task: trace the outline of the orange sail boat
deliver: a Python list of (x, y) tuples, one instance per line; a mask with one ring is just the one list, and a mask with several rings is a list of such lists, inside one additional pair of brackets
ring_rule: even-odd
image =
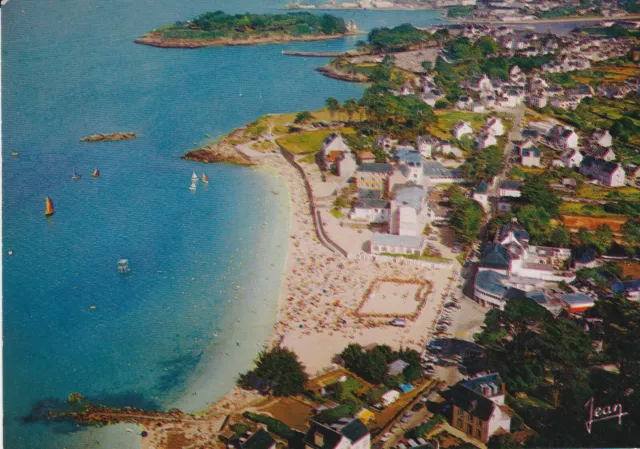
[(209, 182), (208, 177), (205, 173), (203, 173), (201, 178), (203, 183), (207, 183)]
[(47, 216), (52, 216), (54, 213), (54, 209), (52, 201), (49, 197), (46, 197), (46, 209), (44, 215)]
[(98, 178), (100, 175), (99, 171), (96, 167), (91, 175), (95, 178)]

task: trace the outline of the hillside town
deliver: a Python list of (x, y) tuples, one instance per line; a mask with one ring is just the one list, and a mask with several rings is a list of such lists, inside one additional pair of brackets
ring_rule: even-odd
[[(252, 164), (270, 167), (289, 184), (293, 206), (289, 274), (284, 277), (283, 313), (275, 328), (277, 343), (261, 352), (252, 370), (239, 376), (237, 393), (243, 400), (224, 402), (217, 411), (179, 421), (141, 421), (150, 434), (145, 447), (223, 447), (239, 449), (404, 449), (629, 446), (638, 441), (640, 421), (626, 410), (640, 411), (640, 326), (640, 92), (638, 24), (622, 21), (602, 24), (563, 35), (476, 24), (435, 27), (422, 31), (407, 25), (372, 32), (356, 58), (331, 62), (366, 77), (370, 83), (361, 100), (326, 99), (326, 110), (265, 116), (226, 137), (219, 145), (227, 145)], [(406, 54), (429, 49), (413, 72), (397, 64)], [(618, 418), (596, 423), (583, 404), (597, 402), (601, 415)], [(208, 149), (194, 151), (186, 157), (206, 157)]]
[(321, 3), (309, 1), (293, 1), (285, 6), (289, 9), (359, 9), (372, 10), (425, 9), (444, 10), (443, 18), (450, 20), (515, 23), (522, 22), (532, 22), (542, 20), (555, 20), (560, 18), (583, 19), (589, 20), (594, 17), (613, 18), (622, 19), (638, 12), (631, 1), (620, 0), (609, 2), (591, 2), (575, 0), (538, 1), (530, 0), (519, 1), (513, 0), (500, 1), (496, 0), (481, 1), (475, 0), (358, 0), (354, 1), (332, 0)]

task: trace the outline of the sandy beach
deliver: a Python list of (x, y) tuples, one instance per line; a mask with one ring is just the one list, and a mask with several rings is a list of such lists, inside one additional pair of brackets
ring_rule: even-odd
[[(437, 314), (441, 310), (456, 279), (459, 267), (457, 263), (432, 269), (410, 264), (404, 259), (393, 261), (378, 261), (347, 258), (326, 248), (317, 238), (303, 179), (297, 170), (280, 155), (274, 155), (257, 159), (255, 163), (271, 170), (287, 184), (290, 201), (290, 222), (288, 252), (278, 304), (277, 320), (274, 326), (272, 344), (280, 344), (294, 350), (312, 378), (336, 367), (332, 360), (350, 343), (358, 343), (364, 346), (372, 344), (387, 344), (395, 348), (404, 347), (422, 351), (434, 327)], [(236, 388), (201, 414), (210, 422), (208, 435), (215, 437), (227, 416), (265, 400), (259, 394)], [(146, 429), (150, 435), (143, 440), (142, 449), (167, 447), (167, 430)], [(407, 327), (395, 327), (388, 324), (390, 316), (407, 316)], [(182, 432), (199, 442), (201, 435), (192, 426), (184, 422)], [(410, 282), (422, 283), (418, 287)], [(360, 316), (355, 315), (360, 307)]]

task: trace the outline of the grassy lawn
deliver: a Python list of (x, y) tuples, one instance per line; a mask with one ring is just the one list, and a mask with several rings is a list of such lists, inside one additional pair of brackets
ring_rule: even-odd
[(576, 82), (597, 85), (604, 83), (621, 83), (637, 74), (637, 66), (630, 64), (626, 64), (621, 66), (599, 66), (589, 69), (589, 71), (582, 72), (578, 72), (574, 75), (572, 77)]
[(250, 148), (255, 150), (258, 151), (265, 152), (269, 152), (277, 149), (276, 145), (269, 141), (264, 140), (266, 141), (255, 142), (250, 145)]
[(276, 140), (280, 145), (292, 153), (298, 155), (313, 153), (315, 153), (321, 150), (325, 139), (333, 132), (330, 130), (321, 129), (323, 130), (317, 130), (293, 134), (282, 137)]
[[(321, 150), (324, 140), (335, 131), (327, 129), (322, 129), (318, 130), (306, 131), (300, 133), (288, 134), (276, 140), (280, 145), (294, 154), (299, 155), (316, 153)], [(347, 135), (355, 133), (355, 129), (346, 127), (339, 131), (342, 135)]]
[(598, 186), (585, 183), (578, 188), (576, 192), (576, 198), (595, 199), (607, 199), (609, 195), (619, 195), (619, 197), (613, 197), (618, 199), (627, 198), (640, 198), (640, 189), (632, 187), (619, 187), (615, 188)]
[(559, 211), (561, 215), (577, 215), (581, 216), (604, 217), (620, 217), (619, 215), (608, 212), (603, 209), (602, 205), (596, 204), (585, 204), (568, 202), (564, 202), (560, 204)]
[(440, 139), (448, 140), (453, 138), (450, 131), (455, 124), (461, 120), (468, 121), (476, 134), (484, 125), (486, 118), (490, 115), (485, 113), (476, 113), (446, 109), (448, 110), (435, 110), (434, 112), (437, 118), (436, 123), (430, 124), (429, 127), (429, 132)]

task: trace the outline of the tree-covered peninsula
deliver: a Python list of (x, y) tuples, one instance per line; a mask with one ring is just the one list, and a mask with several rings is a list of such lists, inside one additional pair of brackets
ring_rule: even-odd
[(317, 15), (309, 13), (267, 14), (227, 14), (221, 11), (204, 13), (192, 20), (164, 26), (158, 30), (153, 31), (138, 39), (136, 43), (162, 47), (194, 48), (207, 46), (228, 45), (252, 45), (265, 43), (295, 41), (316, 40), (338, 38), (350, 33), (343, 19), (329, 14)]

